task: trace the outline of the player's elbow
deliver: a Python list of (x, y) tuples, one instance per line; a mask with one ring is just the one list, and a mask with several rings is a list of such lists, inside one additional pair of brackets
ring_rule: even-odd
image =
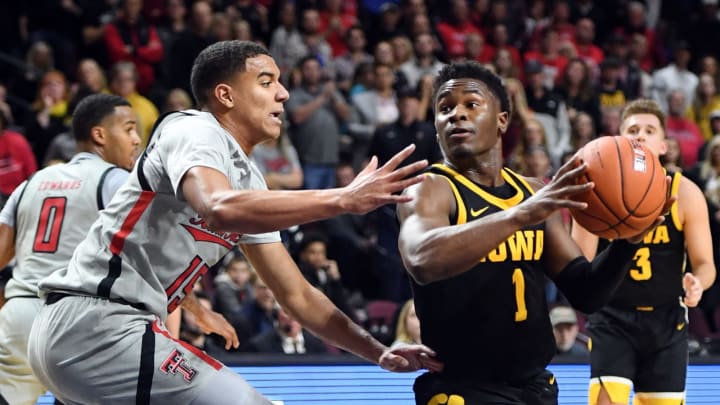
[(420, 255), (414, 255), (411, 257), (403, 257), (403, 263), (405, 268), (416, 283), (420, 285), (426, 285), (436, 280), (428, 263), (422, 259)]

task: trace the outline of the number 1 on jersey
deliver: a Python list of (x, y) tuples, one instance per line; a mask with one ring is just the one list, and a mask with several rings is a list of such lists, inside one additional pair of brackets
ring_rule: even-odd
[(515, 313), (515, 321), (518, 322), (525, 321), (527, 318), (527, 309), (525, 301), (525, 282), (523, 274), (521, 268), (516, 268), (513, 273), (512, 277), (512, 281), (515, 287), (515, 294), (517, 310)]
[(46, 197), (43, 201), (32, 251), (42, 253), (53, 253), (57, 250), (67, 201), (66, 197)]

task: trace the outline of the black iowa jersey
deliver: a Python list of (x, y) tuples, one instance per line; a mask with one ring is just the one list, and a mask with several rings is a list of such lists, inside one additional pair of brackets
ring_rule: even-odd
[[(630, 269), (610, 303), (613, 307), (624, 308), (651, 307), (678, 303), (678, 297), (683, 296), (682, 280), (685, 269), (685, 263), (686, 259), (684, 234), (678, 213), (678, 203), (675, 202), (666, 216), (664, 222), (646, 236), (643, 242), (635, 253)], [(671, 188), (672, 195), (677, 195), (682, 174), (667, 172), (672, 177)]]
[[(549, 320), (544, 288), (545, 280), (541, 265), (544, 240), (544, 224), (522, 228), (491, 252), (471, 269), (457, 276), (421, 286), (413, 282), (416, 310), (421, 324), (422, 342), (437, 351), (437, 358), (445, 364), (444, 374), (474, 381), (489, 381), (520, 382), (543, 371), (554, 354), (554, 340)], [(451, 224), (462, 224), (513, 207), (532, 195), (532, 188), (522, 179), (508, 169), (501, 171), (506, 184), (495, 188), (483, 188), (445, 165), (435, 164), (428, 171), (444, 177), (449, 181), (457, 205), (456, 213), (449, 218)]]

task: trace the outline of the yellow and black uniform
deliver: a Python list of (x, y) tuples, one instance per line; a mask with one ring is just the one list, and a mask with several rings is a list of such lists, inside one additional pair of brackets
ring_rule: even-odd
[[(688, 357), (687, 330), (687, 312), (681, 298), (683, 294), (682, 281), (686, 262), (685, 243), (682, 225), (679, 219), (677, 202), (675, 202), (663, 223), (647, 235), (636, 251), (628, 273), (608, 305), (589, 317), (588, 329), (592, 339), (591, 366), (590, 403), (595, 405), (601, 384), (606, 390), (614, 403), (627, 403), (631, 386), (647, 404), (667, 405), (683, 403)], [(676, 196), (682, 174), (668, 172), (672, 176), (671, 191)]]
[[(425, 285), (412, 284), (416, 309), (421, 324), (422, 342), (437, 351), (437, 357), (445, 366), (442, 373), (427, 373), (417, 379), (414, 386), (417, 405), (498, 403), (509, 404), (557, 404), (557, 389), (553, 375), (544, 369), (553, 356), (555, 347), (544, 290), (545, 279), (541, 261), (544, 241), (544, 223), (522, 228), (491, 252), (471, 269), (457, 276)], [(451, 224), (462, 224), (513, 207), (531, 196), (532, 188), (521, 178), (508, 169), (502, 169), (504, 184), (498, 187), (482, 187), (445, 165), (435, 164), (429, 171), (447, 179), (455, 196), (457, 211), (449, 218)]]

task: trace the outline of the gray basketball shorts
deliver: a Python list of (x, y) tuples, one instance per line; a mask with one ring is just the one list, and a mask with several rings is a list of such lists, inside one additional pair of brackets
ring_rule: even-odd
[(160, 320), (153, 314), (122, 304), (95, 297), (68, 296), (50, 304), (44, 305), (33, 324), (28, 345), (29, 360), (35, 374), (57, 398), (68, 404), (270, 404), (241, 377), (207, 354), (185, 342), (172, 338)]

